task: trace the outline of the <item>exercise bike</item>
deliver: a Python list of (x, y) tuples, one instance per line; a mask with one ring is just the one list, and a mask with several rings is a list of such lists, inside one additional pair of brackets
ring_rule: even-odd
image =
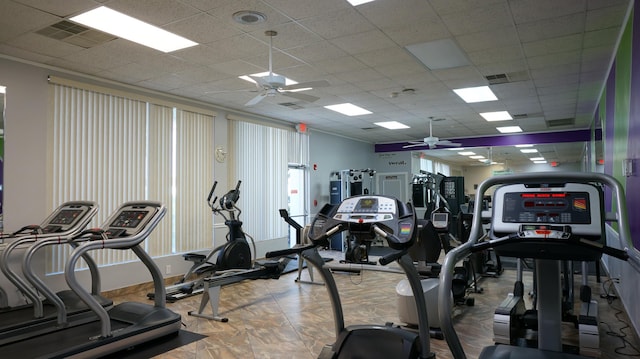
[[(171, 302), (202, 293), (204, 289), (204, 278), (229, 270), (248, 270), (254, 267), (254, 261), (251, 248), (246, 237), (250, 237), (253, 248), (255, 254), (255, 244), (252, 238), (243, 232), (240, 219), (241, 210), (235, 205), (239, 199), (241, 181), (238, 181), (235, 188), (229, 191), (218, 200), (218, 196), (214, 197), (217, 181), (215, 181), (207, 198), (207, 203), (215, 215), (219, 214), (224, 218), (228, 231), (225, 243), (215, 248), (207, 255), (196, 253), (189, 253), (183, 254), (184, 259), (193, 263), (190, 268), (178, 282), (166, 288), (167, 301)], [(153, 292), (146, 295), (151, 299), (155, 298)]]

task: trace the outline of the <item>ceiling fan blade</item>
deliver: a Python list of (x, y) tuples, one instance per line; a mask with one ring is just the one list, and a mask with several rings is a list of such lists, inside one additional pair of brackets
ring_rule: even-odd
[(317, 81), (313, 81), (300, 83), (286, 86), (282, 87), (281, 90), (286, 91), (294, 90), (298, 89), (315, 88), (322, 87), (326, 87), (331, 86), (329, 82), (325, 80), (319, 80)]
[(300, 93), (294, 92), (279, 92), (280, 94), (297, 99), (308, 102), (314, 102), (319, 99), (318, 97)]
[(266, 93), (262, 93), (260, 94), (249, 101), (244, 105), (246, 106), (252, 106), (258, 103), (264, 99), (267, 95)]
[(462, 145), (459, 143), (455, 143), (448, 140), (441, 140), (436, 143), (437, 145), (441, 145), (455, 147), (459, 147)]
[(423, 142), (419, 142), (421, 143), (411, 143), (413, 144), (403, 146), (402, 148), (408, 148), (417, 147), (421, 147), (428, 146), (428, 144)]

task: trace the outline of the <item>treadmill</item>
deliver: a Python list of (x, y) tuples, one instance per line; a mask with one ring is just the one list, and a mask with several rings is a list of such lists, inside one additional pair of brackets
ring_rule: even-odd
[[(181, 325), (181, 316), (166, 308), (166, 302), (162, 274), (147, 252), (140, 246), (165, 215), (166, 209), (161, 203), (150, 201), (125, 202), (107, 220), (101, 228), (85, 230), (72, 240), (78, 245), (71, 253), (65, 267), (65, 278), (69, 286), (90, 309), (98, 319), (81, 325), (62, 328), (57, 331), (0, 346), (0, 353), (7, 357), (27, 356), (33, 358), (95, 358), (126, 349), (157, 338), (178, 333)], [(124, 302), (109, 308), (104, 307), (86, 290), (81, 286), (76, 277), (75, 268), (78, 260), (91, 251), (102, 249), (132, 250), (149, 271), (152, 277), (156, 292), (164, 294), (156, 297), (153, 305), (135, 302)]]
[(47, 301), (42, 301), (37, 290), (32, 286), (10, 266), (10, 262), (17, 257), (13, 254), (18, 249), (28, 248), (38, 242), (52, 239), (60, 243), (64, 243), (85, 228), (98, 211), (98, 207), (94, 202), (82, 201), (64, 202), (55, 210), (39, 225), (28, 225), (9, 235), (2, 237), (1, 241), (12, 239), (3, 250), (0, 259), (0, 269), (11, 283), (29, 300), (29, 304), (10, 307), (6, 299), (0, 310), (0, 344), (8, 337), (14, 336), (9, 333), (23, 325), (56, 321), (56, 307)]
[[(0, 345), (6, 344), (58, 330), (65, 327), (83, 324), (98, 319), (72, 290), (66, 290), (55, 293), (34, 273), (32, 263), (34, 254), (42, 247), (52, 245), (70, 245), (77, 248), (78, 242), (70, 240), (76, 235), (82, 231), (97, 212), (98, 206), (92, 202), (67, 202), (61, 206), (40, 225), (37, 230), (31, 230), (35, 234), (22, 236), (11, 243), (4, 252), (0, 265), (7, 278), (30, 299), (31, 304), (0, 313)], [(92, 295), (104, 308), (113, 306), (113, 301), (100, 295), (100, 280), (97, 266), (89, 255), (85, 254), (83, 258), (90, 269), (92, 286)], [(27, 247), (22, 262), (22, 271), (24, 278), (8, 265), (11, 259), (19, 256), (13, 252), (22, 247)], [(40, 300), (40, 295), (44, 296), (46, 300)]]

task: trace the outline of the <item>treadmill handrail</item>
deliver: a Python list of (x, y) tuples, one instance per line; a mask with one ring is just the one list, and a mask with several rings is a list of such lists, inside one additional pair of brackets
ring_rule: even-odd
[[(43, 316), (43, 306), (39, 296), (35, 289), (33, 288), (9, 266), (10, 258), (14, 250), (20, 246), (25, 245), (32, 244), (42, 240), (53, 238), (56, 240), (66, 240), (72, 237), (84, 229), (97, 213), (99, 208), (97, 203), (89, 201), (70, 201), (62, 204), (45, 219), (42, 223), (46, 223), (51, 222), (60, 209), (75, 206), (84, 206), (90, 208), (80, 220), (71, 227), (65, 231), (60, 232), (25, 234), (19, 237), (8, 245), (3, 252), (0, 261), (0, 269), (11, 282), (26, 296), (30, 299), (34, 307), (34, 317), (39, 318)], [(27, 275), (23, 270), (23, 274)]]
[(139, 258), (151, 273), (154, 284), (155, 294), (155, 307), (162, 308), (166, 307), (166, 294), (162, 274), (160, 270), (151, 257), (146, 251), (139, 246), (151, 233), (166, 213), (166, 208), (162, 203), (154, 201), (139, 201), (135, 202), (127, 202), (120, 206), (105, 222), (104, 229), (108, 228), (111, 223), (116, 219), (122, 208), (134, 206), (146, 207), (151, 206), (157, 209), (148, 220), (147, 224), (137, 233), (127, 237), (117, 238), (111, 238), (107, 240), (97, 240), (84, 242), (72, 251), (65, 266), (65, 278), (72, 291), (76, 293), (79, 297), (99, 318), (101, 322), (101, 337), (107, 337), (111, 336), (111, 323), (109, 315), (106, 309), (89, 293), (80, 285), (75, 274), (75, 267), (77, 262), (86, 252), (97, 249), (131, 249)]
[[(629, 227), (627, 210), (623, 187), (618, 180), (611, 176), (600, 173), (570, 172), (540, 172), (536, 173), (517, 174), (491, 177), (482, 182), (478, 187), (476, 193), (476, 198), (483, 198), (485, 192), (493, 186), (498, 185), (516, 183), (528, 184), (539, 183), (590, 183), (597, 182), (608, 185), (616, 201), (617, 220), (619, 227), (619, 234), (621, 242), (626, 244), (631, 243), (631, 236)], [(469, 239), (467, 242), (455, 248), (446, 255), (443, 263), (439, 282), (440, 288), (438, 295), (439, 308), (449, 308), (453, 305), (451, 297), (446, 294), (450, 293), (454, 266), (461, 260), (471, 254), (471, 249), (484, 235), (482, 231), (482, 211), (481, 206), (475, 206), (472, 226)], [(467, 358), (453, 326), (451, 315), (450, 311), (442, 310), (439, 315), (441, 329), (454, 358), (458, 359)], [(625, 247), (625, 251), (630, 250)]]

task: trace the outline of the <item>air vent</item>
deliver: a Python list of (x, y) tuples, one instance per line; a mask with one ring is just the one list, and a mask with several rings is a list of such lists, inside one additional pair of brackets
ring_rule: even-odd
[(380, 128), (374, 127), (364, 127), (366, 128), (361, 128), (361, 129), (366, 131), (371, 130), (378, 129)]
[(575, 118), (565, 118), (563, 119), (547, 120), (547, 125), (550, 129), (552, 127), (571, 126), (575, 124)]
[(512, 115), (512, 118), (515, 119), (523, 119), (529, 117), (529, 115), (527, 114), (516, 114)]
[(254, 11), (238, 11), (232, 15), (233, 20), (240, 24), (247, 25), (253, 25), (261, 23), (266, 21), (267, 19), (266, 15), (260, 12)]
[(283, 103), (279, 103), (279, 105), (292, 109), (296, 110), (298, 109), (302, 109), (303, 107), (296, 103), (292, 102), (285, 102)]
[(493, 75), (490, 75), (486, 76), (487, 81), (488, 80), (490, 85), (492, 85), (504, 83), (508, 83), (510, 81), (509, 80), (506, 74), (497, 74)]
[(485, 77), (491, 86), (492, 85), (501, 84), (514, 82), (525, 81), (529, 79), (528, 73), (525, 71), (518, 71), (516, 72), (506, 73), (490, 75), (486, 76)]
[(64, 20), (35, 32), (38, 34), (85, 48), (90, 48), (109, 41), (116, 39), (114, 36), (76, 24), (66, 20)]

